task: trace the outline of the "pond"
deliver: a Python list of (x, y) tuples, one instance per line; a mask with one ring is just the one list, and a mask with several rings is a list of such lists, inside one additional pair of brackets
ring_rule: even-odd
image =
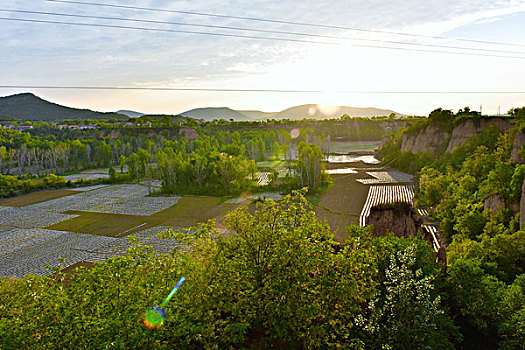
[(358, 162), (362, 161), (363, 163), (370, 164), (378, 164), (381, 162), (372, 155), (360, 155), (354, 154), (356, 155), (332, 155), (325, 157), (325, 160), (329, 163), (349, 163)]
[(378, 149), (381, 142), (379, 141), (331, 141), (328, 153), (335, 154), (347, 154), (353, 152), (372, 152)]
[(331, 175), (342, 174), (354, 174), (358, 172), (352, 168), (340, 168), (338, 169), (330, 169), (326, 170), (326, 173)]

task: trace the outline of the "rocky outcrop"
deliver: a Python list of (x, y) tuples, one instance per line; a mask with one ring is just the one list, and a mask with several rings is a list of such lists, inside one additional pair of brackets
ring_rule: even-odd
[(525, 161), (519, 156), (519, 152), (521, 148), (525, 145), (525, 134), (522, 132), (518, 132), (515, 137), (514, 140), (513, 145), (510, 162), (516, 164), (521, 164), (525, 163)]
[(383, 147), (387, 144), (390, 144), (392, 141), (390, 137), (388, 136), (384, 136), (378, 148), (374, 153), (376, 157), (379, 157), (379, 159), (383, 157), (383, 153), (381, 151)]
[(456, 126), (453, 130), (446, 152), (452, 152), (454, 148), (463, 145), (470, 137), (478, 134), (485, 130), (489, 125), (493, 125), (502, 130), (506, 131), (513, 126), (511, 122), (507, 120), (500, 118), (485, 118), (483, 119), (470, 119)]
[(405, 152), (409, 151), (413, 153), (428, 152), (435, 155), (439, 154), (446, 146), (446, 141), (449, 135), (446, 131), (440, 129), (432, 125), (429, 125), (423, 130), (412, 135), (405, 133), (402, 138), (401, 151)]
[(421, 223), (417, 215), (411, 206), (407, 204), (392, 208), (388, 208), (384, 209), (380, 208), (372, 208), (369, 215), (366, 220), (366, 225), (373, 225), (374, 229), (374, 234), (377, 236), (382, 236), (388, 232), (392, 232), (399, 237), (404, 237), (415, 236), (420, 229)]
[(525, 179), (524, 182), (522, 186), (522, 191), (520, 203), (520, 229), (524, 229), (525, 219)]
[(499, 209), (500, 208), (504, 208), (506, 207), (505, 200), (504, 196), (503, 196), (499, 194), (493, 194), (486, 198), (484, 204), (484, 209), (487, 210), (487, 209), (492, 211), (493, 213), (497, 213)]

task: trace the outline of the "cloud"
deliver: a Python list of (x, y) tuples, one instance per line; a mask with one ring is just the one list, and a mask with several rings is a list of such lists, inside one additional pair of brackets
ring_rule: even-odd
[[(372, 75), (374, 84), (383, 80), (394, 86), (400, 80), (419, 83), (425, 81), (425, 76), (411, 77), (399, 74), (411, 69), (407, 62), (413, 63), (414, 55), (385, 50), (371, 50), (343, 47), (327, 48), (320, 45), (173, 33), (165, 33), (103, 28), (96, 28), (0, 21), (0, 48), (5, 54), (0, 57), (3, 82), (14, 84), (175, 86), (226, 87), (230, 84), (268, 84), (265, 88), (300, 87), (300, 82), (344, 86), (349, 76), (357, 86), (367, 86)], [(498, 21), (502, 16), (525, 11), (525, 2), (513, 0), (427, 0), (379, 0), (327, 1), (257, 0), (248, 1), (200, 0), (188, 1), (138, 0), (132, 4), (138, 6), (274, 19), (306, 23), (314, 23), (376, 30), (397, 31), (428, 35), (443, 35), (462, 27)], [(42, 1), (29, 3), (25, 0), (7, 0), (2, 7), (10, 8), (146, 19), (201, 24), (207, 24), (302, 32), (365, 38), (407, 40), (397, 36), (305, 26), (177, 14), (165, 12), (152, 12), (54, 3)], [(185, 27), (158, 24), (151, 27), (230, 33), (240, 33), (235, 31)], [(96, 23), (115, 23), (110, 21), (53, 17), (48, 19)], [(378, 62), (388, 62), (375, 69), (367, 55), (373, 55)], [(44, 16), (11, 14), (12, 17), (45, 18)], [(122, 1), (106, 0), (103, 2), (129, 4)], [(124, 22), (125, 25), (148, 26), (143, 24)], [(451, 63), (451, 57), (443, 60)]]

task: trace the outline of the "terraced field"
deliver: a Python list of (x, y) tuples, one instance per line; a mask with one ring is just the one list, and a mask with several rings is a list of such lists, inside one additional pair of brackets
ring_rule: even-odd
[(371, 207), (381, 204), (386, 204), (400, 202), (408, 203), (413, 205), (414, 199), (415, 189), (414, 185), (398, 185), (390, 186), (386, 185), (384, 186), (370, 186), (367, 198), (364, 206), (360, 214), (359, 223), (361, 226), (365, 226), (366, 220), (370, 213)]

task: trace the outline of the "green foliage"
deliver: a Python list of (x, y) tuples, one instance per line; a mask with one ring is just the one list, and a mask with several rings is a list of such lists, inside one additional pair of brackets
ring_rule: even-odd
[(298, 175), (299, 185), (301, 187), (307, 187), (311, 190), (314, 191), (328, 182), (328, 177), (324, 171), (323, 154), (321, 150), (317, 145), (301, 142), (298, 146), (297, 166), (296, 167)]
[[(82, 268), (65, 280), (66, 276), (57, 271), (49, 277), (29, 276), (23, 280), (0, 278), (0, 349), (92, 348), (189, 349), (337, 348), (354, 349), (375, 348), (374, 333), (370, 333), (361, 323), (370, 315), (367, 306), (372, 302), (396, 317), (373, 323), (378, 327), (403, 325), (398, 338), (425, 332), (424, 343), (437, 348), (446, 348), (448, 333), (434, 317), (439, 308), (430, 283), (437, 271), (429, 244), (417, 238), (373, 237), (367, 228), (351, 227), (349, 240), (343, 246), (335, 242), (328, 226), (318, 219), (303, 196), (304, 191), (277, 202), (270, 200), (263, 203), (252, 214), (245, 207), (231, 212), (225, 223), (230, 232), (225, 237), (216, 230), (214, 221), (185, 231), (165, 233), (167, 237), (178, 240), (182, 247), (169, 256), (159, 256), (146, 247), (133, 246), (126, 256), (111, 259), (90, 269)], [(145, 328), (141, 323), (145, 311), (165, 298), (180, 276), (186, 277), (187, 281), (166, 307), (167, 316), (165, 326), (158, 331)], [(397, 256), (394, 252), (399, 249), (410, 252), (407, 267), (403, 267), (405, 253)], [(407, 302), (412, 313), (404, 312), (401, 305), (394, 305), (397, 300)], [(396, 335), (390, 331), (389, 336), (381, 338), (388, 344)], [(421, 290), (421, 299), (409, 297), (416, 290)], [(412, 321), (413, 316), (429, 324), (418, 324)], [(435, 343), (434, 339), (444, 339), (445, 347)], [(409, 289), (397, 287), (399, 280)], [(392, 257), (397, 257), (397, 261), (388, 267)], [(516, 323), (510, 323), (506, 329), (513, 329)], [(412, 339), (412, 344), (420, 344), (419, 339)]]
[(368, 319), (363, 321), (373, 336), (373, 348), (392, 349), (417, 349), (430, 348), (440, 340), (435, 338), (439, 334), (435, 331), (437, 327), (438, 318), (443, 312), (440, 305), (440, 298), (434, 296), (433, 276), (424, 275), (423, 270), (416, 268), (416, 251), (414, 246), (410, 246), (406, 250), (400, 251), (391, 255), (389, 265), (385, 272), (386, 277), (383, 283), (384, 293), (369, 305), (371, 313)]

